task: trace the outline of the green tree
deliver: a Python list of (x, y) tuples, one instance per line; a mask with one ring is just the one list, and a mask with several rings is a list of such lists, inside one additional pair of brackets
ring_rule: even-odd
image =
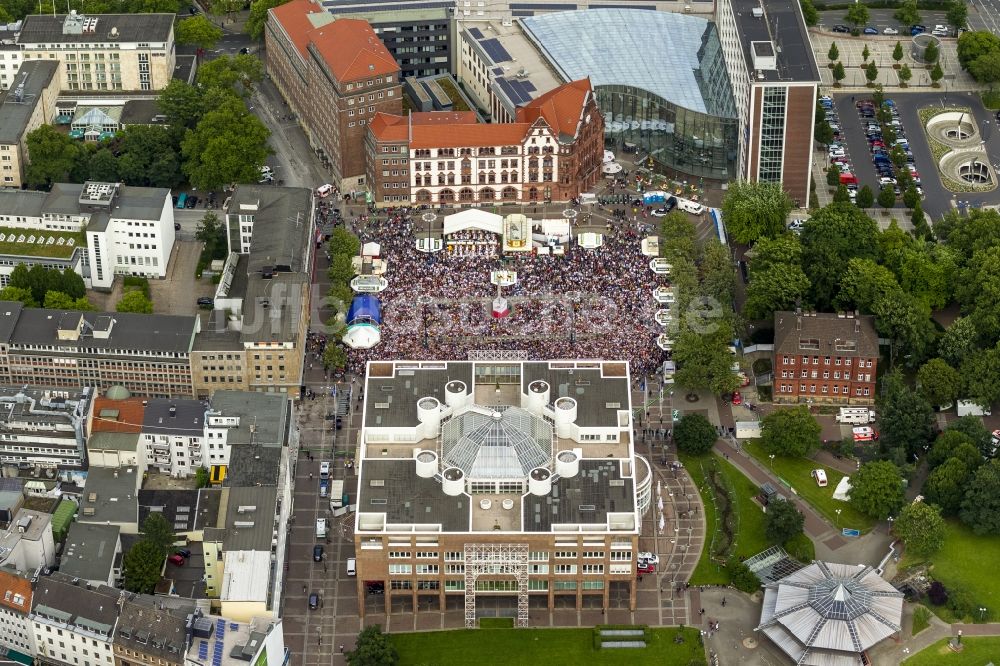
[(957, 458), (948, 458), (944, 463), (932, 470), (928, 476), (923, 488), (923, 492), (926, 496), (927, 500), (941, 507), (943, 512), (948, 515), (955, 515), (960, 508), (971, 473), (967, 465), (961, 460)]
[(718, 436), (715, 426), (703, 415), (699, 413), (687, 413), (674, 425), (674, 438), (679, 450), (689, 454), (696, 455), (704, 454), (711, 450)]
[(917, 0), (903, 0), (894, 14), (894, 16), (902, 25), (909, 25), (920, 24), (921, 18), (917, 4)]
[(895, 206), (896, 200), (896, 195), (891, 185), (889, 186), (883, 186), (880, 190), (877, 201), (880, 207), (887, 210)]
[(159, 582), (165, 555), (155, 543), (141, 538), (127, 552), (123, 560), (125, 589), (132, 592), (146, 594), (152, 594), (157, 583)]
[(331, 256), (342, 255), (352, 258), (359, 255), (361, 248), (361, 241), (357, 236), (344, 228), (338, 226), (331, 232), (327, 247)]
[(833, 202), (837, 204), (852, 205), (851, 199), (845, 184), (839, 184), (833, 198)]
[[(906, 87), (908, 83), (912, 77), (912, 73), (909, 67), (905, 64), (898, 70), (898, 76), (902, 87)], [(908, 206), (908, 207), (912, 208), (912, 206)]]
[(827, 171), (826, 178), (828, 186), (833, 187), (837, 187), (840, 183), (840, 177), (841, 171), (840, 166), (836, 163), (830, 165)]
[(933, 241), (933, 233), (927, 222), (926, 218), (919, 200), (913, 208), (911, 215), (911, 223), (913, 226), (913, 234), (915, 238)]
[(767, 453), (780, 456), (795, 457), (805, 457), (818, 445), (822, 428), (804, 404), (792, 408), (778, 409), (766, 415), (761, 421), (761, 442)]
[(228, 254), (228, 250), (225, 226), (214, 212), (208, 211), (198, 223), (195, 238), (204, 244), (204, 255), (212, 260), (225, 259)]
[(961, 367), (966, 358), (977, 350), (977, 338), (978, 334), (972, 320), (967, 317), (959, 317), (945, 331), (938, 343), (938, 354), (950, 365), (954, 367)]
[(940, 358), (934, 358), (923, 365), (917, 375), (917, 381), (921, 392), (932, 405), (940, 406), (951, 403), (957, 398), (961, 389), (962, 379), (957, 371)]
[(840, 83), (846, 76), (846, 71), (842, 63), (843, 62), (837, 62), (834, 66), (832, 73), (835, 83), (835, 85), (839, 87)]
[(686, 390), (708, 390), (717, 395), (721, 395), (732, 392), (739, 386), (739, 380), (731, 370), (732, 358), (728, 350), (728, 346), (732, 338), (732, 325), (722, 319), (706, 323), (707, 330), (703, 333), (685, 329), (678, 337), (674, 349), (673, 356), (679, 368), (675, 375), (675, 383)]
[(941, 66), (940, 62), (936, 62), (930, 73), (930, 77), (933, 85), (937, 87), (939, 81), (943, 78), (944, 74), (943, 70)]
[(907, 208), (912, 209), (919, 205), (921, 200), (920, 195), (911, 180), (909, 185), (905, 189), (902, 196), (904, 204)]
[(946, 14), (946, 19), (949, 25), (953, 26), (957, 30), (963, 29), (967, 27), (968, 7), (965, 0), (953, 0), (948, 6)]
[(116, 311), (120, 313), (130, 313), (153, 314), (153, 306), (152, 301), (148, 298), (139, 290), (126, 292), (116, 305)]
[(192, 45), (205, 50), (214, 48), (223, 35), (223, 31), (203, 15), (198, 15), (182, 19), (175, 25), (175, 42), (180, 45)]
[(980, 338), (994, 340), (1000, 337), (1000, 246), (995, 246), (987, 249), (976, 251), (959, 274), (959, 280), (955, 287), (955, 297), (973, 322)]
[(733, 586), (739, 590), (748, 594), (752, 594), (760, 590), (761, 584), (760, 580), (747, 565), (735, 557), (731, 557), (727, 562), (726, 568)]
[(858, 3), (854, 3), (849, 6), (845, 16), (845, 20), (856, 29), (859, 25), (867, 24), (869, 20), (869, 10), (864, 4)]
[(95, 151), (90, 157), (88, 161), (88, 179), (106, 182), (118, 182), (118, 159), (110, 149), (103, 147)]
[(1000, 51), (1000, 38), (988, 30), (966, 32), (958, 37), (957, 52), (959, 62), (963, 68), (968, 69), (972, 62), (982, 55), (992, 52)]
[(48, 309), (88, 311), (93, 311), (94, 307), (86, 297), (73, 298), (64, 292), (51, 290), (46, 293), (42, 307)]
[(922, 453), (925, 446), (929, 445), (933, 437), (934, 413), (930, 403), (920, 394), (906, 383), (902, 374), (898, 369), (884, 376), (882, 380), (882, 393), (880, 401), (880, 445), (884, 450), (901, 449), (910, 453)]
[(870, 85), (877, 79), (878, 75), (878, 69), (874, 61), (870, 61), (865, 68), (865, 76)]
[(891, 461), (876, 461), (864, 464), (851, 478), (850, 505), (865, 515), (882, 521), (897, 511), (902, 504), (904, 496), (900, 471)]
[(833, 130), (825, 120), (825, 113), (824, 118), (818, 121), (814, 124), (814, 139), (817, 143), (826, 146), (833, 142), (834, 137)]
[(249, 112), (244, 104), (236, 100), (228, 100), (220, 108), (207, 112), (198, 123), (196, 129), (188, 131), (181, 145), (184, 161), (183, 170), (194, 186), (204, 190), (218, 190), (230, 183), (255, 182), (259, 179), (260, 169), (270, 151), (267, 142), (270, 132), (263, 123)]
[(352, 262), (352, 256), (344, 254), (336, 254), (331, 256), (331, 262), (328, 271), (328, 276), (333, 283), (345, 284), (353, 278), (355, 274)]
[[(972, 446), (978, 451), (984, 451), (991, 441), (991, 433), (985, 426), (981, 418), (973, 415), (967, 415), (950, 422), (942, 435), (953, 433), (964, 435)], [(960, 455), (959, 450), (960, 444), (951, 450), (950, 457), (961, 457), (969, 465), (970, 469), (978, 467), (982, 460), (981, 456), (975, 456), (968, 458)]]
[(892, 59), (898, 63), (903, 59), (904, 55), (904, 51), (900, 41), (897, 41), (895, 45), (892, 54)]
[(8, 286), (0, 289), (0, 301), (9, 301), (20, 302), (26, 307), (38, 307), (38, 303), (34, 298), (30, 290), (20, 287)]
[(233, 89), (237, 85), (241, 87), (244, 94), (249, 94), (253, 87), (263, 79), (264, 71), (262, 60), (252, 55), (240, 54), (233, 56), (222, 56), (211, 60), (200, 66), (197, 75), (197, 84), (206, 88), (216, 87), (227, 89)]
[(946, 527), (939, 508), (921, 501), (911, 503), (903, 507), (898, 517), (893, 524), (893, 532), (903, 540), (908, 553), (921, 557), (926, 557), (931, 555), (943, 545), (946, 531)]
[(994, 459), (979, 467), (968, 487), (960, 513), (960, 519), (978, 535), (995, 535), (1000, 534), (1000, 460)]
[(167, 121), (173, 130), (182, 131), (186, 128), (194, 129), (204, 112), (201, 95), (196, 87), (188, 84), (179, 79), (172, 79), (161, 92), (157, 100), (157, 104), (162, 113), (167, 116)]
[[(950, 458), (964, 456), (959, 450), (962, 446), (971, 447), (978, 458), (978, 450), (972, 438), (967, 434), (958, 430), (946, 429), (935, 440), (927, 456), (928, 463), (933, 469), (941, 465)], [(972, 468), (978, 467), (978, 463), (973, 461)]]
[(250, 12), (245, 27), (246, 31), (250, 38), (256, 41), (262, 39), (268, 15), (268, 10), (283, 5), (290, 0), (255, 0), (251, 3)]
[(939, 48), (934, 42), (930, 42), (925, 49), (923, 55), (923, 59), (926, 63), (931, 64), (937, 62), (940, 55)]
[(899, 285), (891, 270), (871, 259), (852, 258), (848, 263), (846, 271), (842, 280), (841, 290), (836, 301), (842, 309), (857, 309), (866, 314), (872, 314), (879, 300), (887, 295), (893, 295), (899, 291)]
[(341, 372), (346, 366), (347, 362), (347, 356), (345, 352), (339, 345), (328, 343), (324, 349), (323, 358), (323, 364), (326, 369), (333, 369)]
[(1000, 400), (1000, 348), (995, 347), (987, 350), (978, 350), (969, 356), (959, 369), (964, 379), (963, 392), (965, 398), (972, 401), (985, 408)]
[(797, 236), (793, 234), (785, 234), (772, 239), (763, 239), (756, 244), (754, 259), (749, 265), (751, 279), (746, 288), (746, 299), (743, 310), (744, 316), (750, 320), (770, 318), (774, 311), (790, 309), (803, 301), (809, 289), (809, 281), (802, 267), (802, 247)]
[(832, 67), (835, 62), (839, 59), (839, 50), (835, 41), (832, 42), (828, 51), (828, 59), (831, 61), (830, 66)]
[(787, 217), (794, 204), (779, 183), (768, 183), (755, 181), (739, 180), (731, 183), (723, 199), (722, 206), (723, 215), (730, 235), (737, 243), (750, 244), (763, 237), (772, 237), (784, 232)]
[(205, 488), (209, 486), (210, 480), (209, 471), (204, 467), (198, 467), (195, 471), (195, 476), (196, 488)]
[(730, 252), (727, 246), (714, 239), (706, 239), (701, 246), (701, 257), (699, 262), (701, 282), (701, 294), (722, 303), (731, 303), (734, 297), (735, 287), (735, 279)]
[[(679, 256), (693, 262), (696, 255), (697, 228), (685, 213), (675, 210), (663, 218), (661, 226), (661, 241), (664, 256), (675, 262)], [(680, 276), (675, 270), (675, 275)]]
[(817, 25), (819, 20), (819, 15), (817, 10), (811, 0), (800, 0), (800, 3), (804, 20), (807, 26), (813, 27)]
[(83, 151), (80, 144), (66, 135), (55, 130), (53, 126), (46, 124), (28, 133), (26, 139), (29, 154), (31, 158), (25, 170), (25, 180), (30, 187), (45, 188), (56, 182), (66, 182), (70, 173)]
[(768, 540), (776, 544), (780, 545), (803, 532), (804, 522), (804, 516), (792, 503), (785, 500), (778, 499), (770, 501), (767, 506), (765, 521), (765, 534)]
[(863, 49), (862, 54), (863, 62), (867, 62), (871, 54), (870, 50), (868, 45), (866, 44)]
[(982, 55), (974, 61), (969, 68), (969, 72), (977, 82), (988, 85), (992, 91), (994, 84), (1000, 81), (1000, 51), (995, 51), (990, 53)]
[(856, 199), (856, 204), (859, 209), (867, 209), (873, 207), (874, 203), (874, 195), (871, 187), (867, 185), (863, 185), (859, 190)]
[(170, 552), (176, 539), (176, 536), (172, 527), (163, 515), (158, 512), (153, 512), (144, 520), (141, 526), (141, 531), (144, 540), (151, 542), (162, 552), (164, 557)]
[(120, 132), (116, 138), (120, 155), (118, 161), (119, 176), (127, 185), (173, 188), (183, 182), (178, 151), (177, 135), (172, 128), (156, 125), (130, 125)]
[(370, 625), (362, 630), (357, 637), (355, 649), (346, 653), (347, 662), (351, 666), (394, 666), (399, 663), (399, 655), (391, 640), (390, 636), (382, 632), (380, 625)]
[(849, 260), (856, 257), (876, 260), (879, 230), (875, 222), (862, 211), (849, 203), (828, 205), (811, 216), (800, 237), (803, 249), (802, 265), (811, 283), (811, 292), (809, 300), (818, 310), (827, 311), (832, 307), (848, 264)]

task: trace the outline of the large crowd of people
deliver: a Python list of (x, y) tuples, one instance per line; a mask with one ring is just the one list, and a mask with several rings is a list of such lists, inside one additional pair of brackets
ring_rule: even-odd
[[(562, 256), (521, 253), (502, 256), (498, 236), (494, 245), (487, 237), (474, 236), (480, 243), (473, 252), (442, 251), (430, 255), (416, 250), (415, 233), (423, 230), (418, 213), (395, 211), (361, 217), (355, 227), (363, 242), (374, 241), (381, 245), (381, 256), (386, 260), (388, 288), (379, 295), (382, 307), (381, 343), (369, 350), (349, 350), (349, 371), (360, 372), (367, 360), (394, 359), (466, 359), (470, 350), (524, 350), (529, 359), (581, 358), (624, 359), (630, 361), (634, 375), (653, 373), (664, 355), (654, 342), (662, 331), (653, 318), (658, 306), (652, 297), (652, 290), (668, 282), (649, 269), (649, 259), (640, 252), (642, 233), (633, 225), (611, 226), (602, 247), (590, 251), (573, 243)], [(497, 289), (489, 280), (492, 270), (516, 270), (518, 283), (501, 291), (513, 310), (507, 317), (496, 319), (490, 314)]]

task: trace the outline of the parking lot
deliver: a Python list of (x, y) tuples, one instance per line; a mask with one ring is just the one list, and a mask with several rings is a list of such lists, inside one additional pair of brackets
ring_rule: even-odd
[(158, 314), (192, 315), (199, 311), (195, 300), (199, 297), (214, 295), (215, 286), (207, 276), (199, 280), (195, 278), (195, 272), (202, 247), (202, 243), (195, 241), (175, 241), (168, 268), (167, 275), (164, 279), (150, 279), (150, 295), (153, 302), (154, 312)]
[(191, 551), (190, 557), (185, 559), (184, 564), (179, 566), (168, 561), (164, 574), (164, 578), (172, 579), (174, 583), (175, 594), (185, 598), (202, 599), (206, 598), (204, 575), (204, 564), (203, 547), (201, 542), (193, 542), (185, 548)]

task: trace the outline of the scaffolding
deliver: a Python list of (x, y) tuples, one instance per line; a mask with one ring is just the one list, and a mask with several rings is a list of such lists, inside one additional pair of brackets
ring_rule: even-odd
[(525, 350), (468, 350), (467, 355), (469, 361), (521, 361), (528, 360), (528, 352)]
[(529, 602), (528, 587), (528, 544), (504, 543), (466, 543), (464, 551), (465, 561), (465, 628), (476, 628), (476, 586), (478, 578), (482, 575), (514, 575), (517, 584), (518, 606), (515, 627), (527, 627)]

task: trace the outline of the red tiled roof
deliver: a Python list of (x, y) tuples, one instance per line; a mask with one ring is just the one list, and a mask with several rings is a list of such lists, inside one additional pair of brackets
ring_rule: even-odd
[[(0, 570), (0, 602), (3, 606), (25, 614), (29, 613), (31, 609), (32, 595), (31, 583), (27, 579)], [(15, 603), (16, 599), (21, 603)]]
[(273, 17), (284, 29), (303, 58), (307, 57), (307, 48), (310, 40), (308, 35), (315, 27), (312, 21), (308, 18), (310, 14), (321, 13), (327, 13), (323, 7), (315, 4), (310, 0), (296, 0), (269, 10)]
[[(102, 397), (96, 397), (93, 403), (93, 412), (90, 432), (141, 433), (145, 407), (141, 398), (130, 398), (122, 400), (115, 400)], [(109, 415), (101, 416), (103, 410), (118, 410), (117, 418)]]
[(456, 123), (444, 125), (430, 124), (414, 125), (410, 148), (466, 147), (520, 145), (531, 127), (530, 123), (512, 123), (496, 124), (474, 123)]
[(478, 122), (477, 114), (472, 111), (438, 111), (434, 112), (418, 112), (412, 113), (410, 117), (414, 125), (422, 125), (448, 123), (455, 123), (472, 124)]
[(407, 121), (406, 117), (379, 112), (373, 117), (369, 123), (369, 130), (377, 141), (392, 142), (399, 142), (406, 141), (408, 137)]
[(592, 89), (589, 78), (564, 84), (536, 98), (517, 110), (518, 121), (531, 123), (541, 115), (558, 136), (575, 138), (581, 118), (583, 108)]
[(321, 55), (335, 77), (340, 81), (350, 81), (399, 72), (399, 68), (392, 56), (367, 22), (359, 19), (348, 19), (344, 17), (311, 32), (309, 36), (317, 52)]
[(437, 112), (415, 112), (405, 116), (377, 113), (369, 123), (370, 130), (378, 141), (406, 141), (409, 136), (409, 124), (417, 127), (469, 125), (477, 123), (477, 117), (474, 111), (459, 112), (451, 111), (439, 111)]

